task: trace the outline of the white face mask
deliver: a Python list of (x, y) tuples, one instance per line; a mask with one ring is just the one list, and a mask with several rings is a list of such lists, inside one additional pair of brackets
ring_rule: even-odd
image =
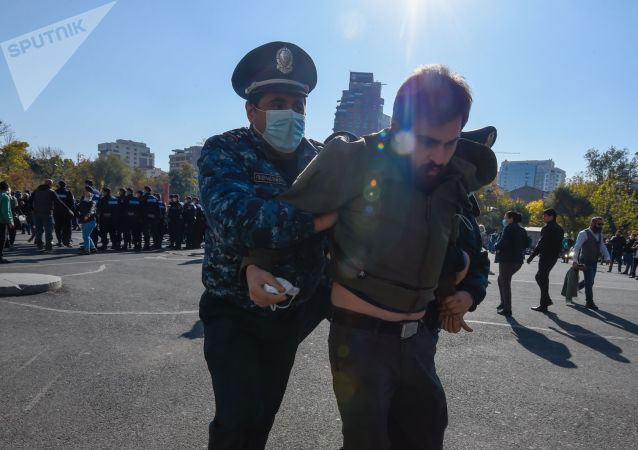
[(257, 131), (274, 149), (282, 153), (292, 153), (296, 150), (304, 136), (305, 128), (305, 116), (290, 109), (285, 110), (266, 110), (266, 126), (263, 133)]

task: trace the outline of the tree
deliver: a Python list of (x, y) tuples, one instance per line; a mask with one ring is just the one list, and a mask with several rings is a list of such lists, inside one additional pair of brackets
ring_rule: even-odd
[(170, 192), (183, 196), (195, 194), (197, 187), (197, 180), (195, 176), (195, 168), (189, 163), (183, 162), (178, 170), (173, 170), (169, 172)]
[(529, 215), (529, 226), (544, 226), (543, 217), (543, 212), (545, 208), (544, 200), (540, 199), (528, 203), (526, 206), (526, 209)]
[(595, 192), (590, 197), (591, 202), (596, 212), (604, 218), (609, 231), (614, 234), (618, 229), (631, 232), (638, 229), (638, 193), (627, 191), (621, 182), (614, 179), (608, 179), (599, 185)]
[(23, 189), (26, 187), (31, 187), (33, 182), (33, 175), (29, 169), (29, 158), (28, 149), (29, 145), (27, 142), (13, 141), (6, 144), (0, 148), (0, 180), (5, 180), (16, 189)]
[(601, 183), (609, 179), (614, 179), (623, 184), (625, 188), (629, 187), (634, 179), (638, 177), (638, 158), (635, 154), (631, 159), (628, 148), (618, 149), (612, 146), (604, 152), (591, 148), (585, 154), (585, 158), (587, 162), (587, 166), (586, 173), (596, 182)]
[(15, 140), (14, 139), (15, 135), (9, 124), (0, 120), (0, 137), (4, 143), (5, 145), (10, 143)]
[(47, 146), (43, 147), (39, 147), (36, 151), (31, 154), (29, 164), (30, 162), (31, 169), (37, 177), (44, 179), (54, 178), (62, 165), (63, 159), (63, 153), (61, 149)]
[(569, 186), (560, 186), (551, 194), (548, 200), (548, 204), (555, 209), (559, 217), (559, 221), (568, 233), (574, 234), (584, 228), (583, 223), (588, 223), (590, 217), (594, 211), (592, 204), (588, 199), (577, 194), (571, 190)]
[(107, 155), (109, 156), (99, 158), (91, 163), (95, 185), (101, 187), (107, 186), (113, 190), (131, 183), (131, 170), (129, 166), (117, 156), (113, 155)]

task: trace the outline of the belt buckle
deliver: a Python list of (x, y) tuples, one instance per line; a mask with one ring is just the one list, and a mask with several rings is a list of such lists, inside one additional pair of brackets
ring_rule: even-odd
[(401, 339), (408, 339), (415, 335), (418, 331), (419, 323), (418, 321), (410, 321), (412, 322), (407, 322), (402, 325), (401, 332)]

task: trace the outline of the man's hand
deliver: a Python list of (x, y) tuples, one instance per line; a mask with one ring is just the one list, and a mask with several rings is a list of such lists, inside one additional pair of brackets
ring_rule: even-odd
[(314, 226), (316, 234), (317, 233), (324, 231), (332, 227), (337, 222), (338, 214), (335, 210), (334, 212), (328, 213), (315, 217), (314, 222)]
[[(250, 299), (257, 305), (263, 308), (267, 308), (269, 305), (280, 303), (286, 299), (286, 295), (283, 293), (285, 290), (272, 274), (254, 265), (249, 265), (246, 269), (246, 276)], [(273, 294), (266, 292), (263, 285), (268, 284), (276, 288), (281, 294)]]
[(439, 309), (441, 320), (441, 328), (451, 333), (458, 333), (462, 328), (468, 332), (472, 332), (473, 330), (464, 320), (463, 316), (473, 304), (473, 300), (470, 294), (465, 291), (457, 291), (456, 293), (446, 298), (442, 303)]
[(8, 227), (11, 231), (12, 230), (16, 227), (15, 226), (13, 223), (9, 223), (11, 224), (8, 224)]
[(458, 333), (462, 329), (468, 332), (473, 332), (473, 330), (464, 320), (463, 315), (456, 315), (452, 316), (443, 316), (441, 319), (441, 328), (450, 333)]
[(468, 311), (473, 304), (473, 300), (470, 294), (465, 291), (457, 291), (452, 295), (445, 298), (442, 303), (439, 309), (441, 316), (463, 315)]

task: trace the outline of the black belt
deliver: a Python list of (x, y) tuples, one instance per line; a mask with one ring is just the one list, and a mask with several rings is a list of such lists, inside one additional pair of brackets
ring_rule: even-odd
[(378, 333), (392, 335), (399, 337), (402, 339), (407, 339), (418, 333), (425, 325), (422, 319), (414, 321), (409, 321), (391, 322), (357, 313), (340, 308), (333, 308), (331, 322), (344, 326), (359, 329), (371, 331)]

